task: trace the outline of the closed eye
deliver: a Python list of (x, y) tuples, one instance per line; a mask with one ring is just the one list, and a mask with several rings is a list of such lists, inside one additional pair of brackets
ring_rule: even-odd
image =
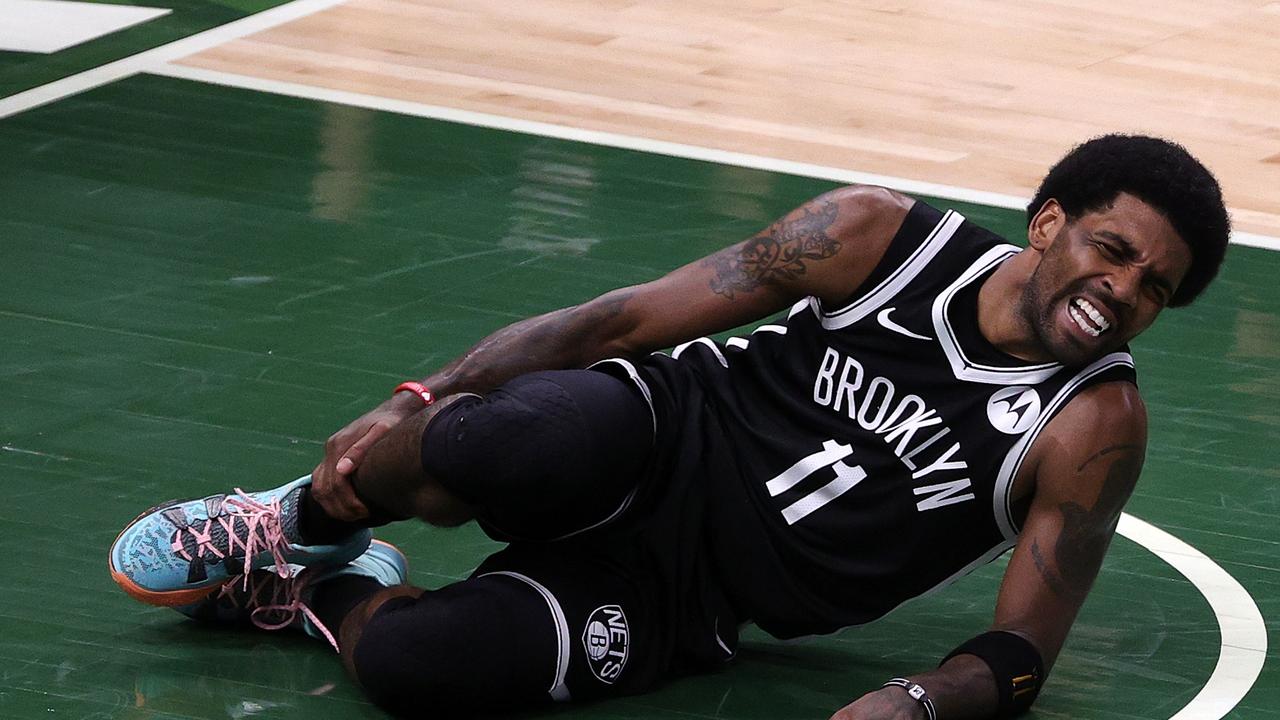
[(1123, 255), (1119, 249), (1105, 242), (1095, 241), (1095, 245), (1104, 258), (1117, 263), (1123, 259)]

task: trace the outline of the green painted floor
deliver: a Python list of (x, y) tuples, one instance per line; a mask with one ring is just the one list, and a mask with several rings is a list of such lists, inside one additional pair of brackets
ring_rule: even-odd
[[(278, 484), (310, 470), (328, 433), (379, 400), (402, 378), (422, 376), (501, 324), (659, 274), (752, 232), (829, 183), (143, 76), (0, 121), (0, 489), (0, 718), (377, 718), (320, 643), (294, 636), (210, 632), (129, 600), (107, 577), (106, 550), (119, 528), (139, 511), (162, 499)], [(1275, 632), (1280, 616), (1280, 442), (1280, 286), (1280, 254), (1234, 247), (1218, 284), (1194, 308), (1172, 312), (1135, 349), (1152, 419), (1152, 445), (1143, 481), (1128, 510), (1197, 546), (1245, 584)], [(649, 696), (558, 710), (562, 718), (822, 718), (891, 675), (925, 668), (989, 621), (999, 562), (935, 596), (917, 601), (877, 624), (801, 644), (779, 644), (749, 630), (740, 663), (724, 673), (676, 682)], [(1128, 540), (1118, 539), (1034, 718), (1166, 718), (1202, 687), (1216, 661), (1219, 639), (1213, 615), (1201, 595), (1162, 561)], [(383, 533), (411, 556), (413, 581), (433, 587), (464, 576), (494, 545), (473, 529), (442, 531), (404, 523)], [(1232, 718), (1280, 718), (1280, 673), (1272, 662)], [(950, 204), (1012, 238), (1022, 232), (1017, 212)]]

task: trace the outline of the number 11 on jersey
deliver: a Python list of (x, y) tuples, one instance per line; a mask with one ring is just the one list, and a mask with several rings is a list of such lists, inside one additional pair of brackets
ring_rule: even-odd
[(868, 476), (861, 466), (851, 466), (843, 461), (853, 453), (852, 446), (827, 439), (823, 444), (823, 449), (802, 459), (766, 483), (766, 488), (772, 498), (792, 488), (809, 476), (822, 469), (829, 468), (835, 472), (835, 478), (826, 484), (792, 503), (781, 511), (788, 525), (793, 524), (849, 491)]

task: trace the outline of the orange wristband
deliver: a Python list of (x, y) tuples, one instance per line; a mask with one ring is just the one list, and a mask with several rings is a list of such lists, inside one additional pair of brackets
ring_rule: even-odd
[(430, 406), (435, 402), (435, 398), (430, 389), (418, 382), (409, 381), (400, 384), (393, 390), (393, 395), (402, 391), (407, 391), (412, 392), (420, 398), (424, 402), (424, 406)]

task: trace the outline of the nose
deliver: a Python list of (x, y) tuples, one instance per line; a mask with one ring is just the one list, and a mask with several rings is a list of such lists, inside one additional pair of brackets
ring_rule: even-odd
[(1130, 308), (1135, 307), (1138, 301), (1141, 283), (1141, 270), (1132, 266), (1127, 265), (1117, 268), (1104, 278), (1104, 284), (1115, 300)]

